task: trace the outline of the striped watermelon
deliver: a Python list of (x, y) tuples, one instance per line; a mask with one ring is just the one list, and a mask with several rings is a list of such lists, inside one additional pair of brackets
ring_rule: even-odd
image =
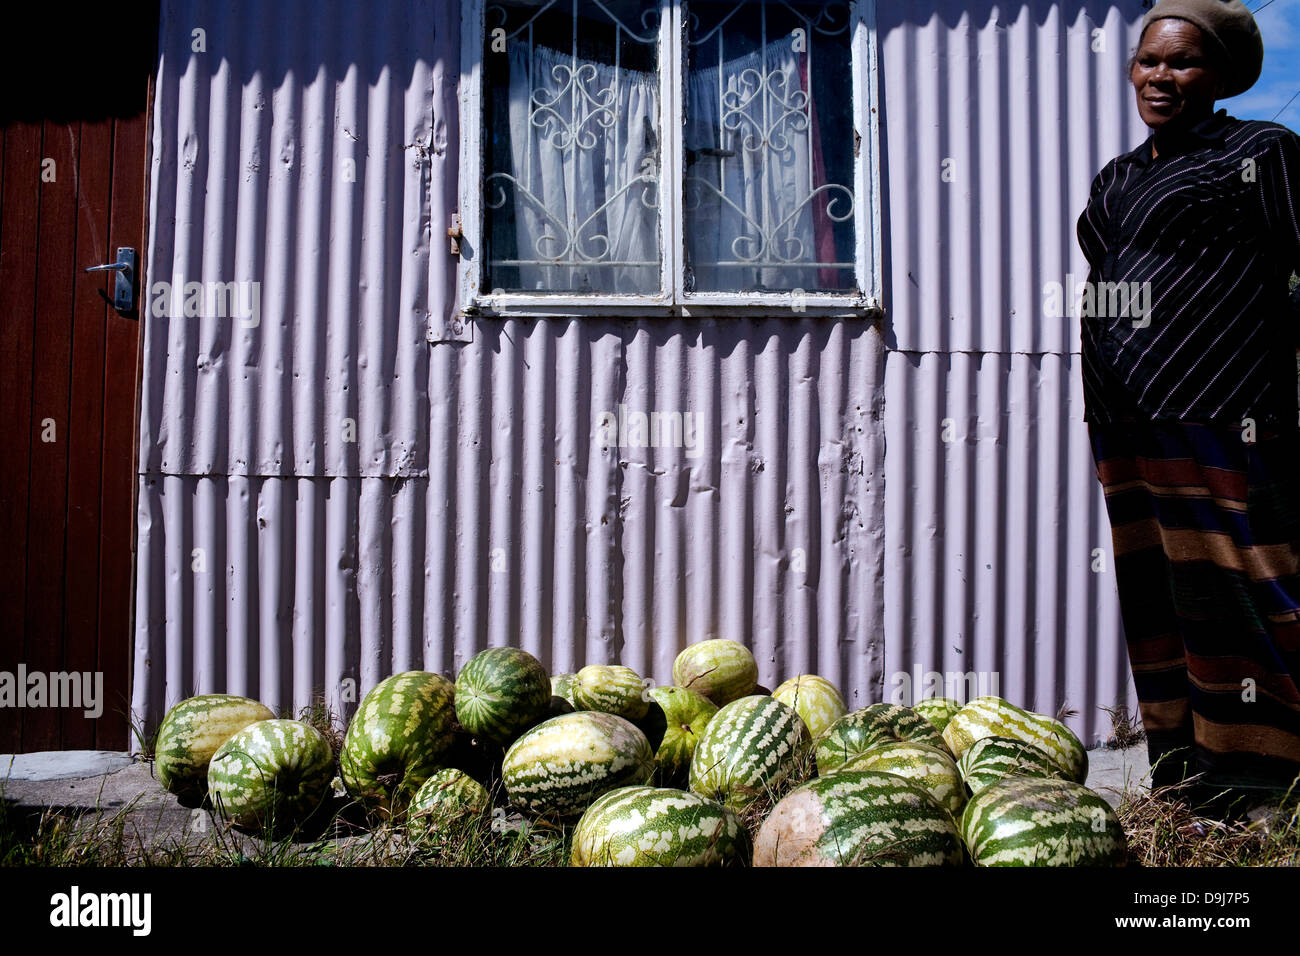
[(948, 752), (927, 744), (896, 741), (877, 745), (850, 759), (832, 773), (873, 770), (895, 774), (910, 780), (920, 786), (957, 820), (966, 802), (966, 791), (960, 771)]
[(1073, 781), (1019, 777), (1010, 777), (988, 786), (970, 800), (961, 820), (961, 833), (973, 861), (979, 866), (1121, 866), (1125, 862), (1126, 848), (1124, 832), (1112, 808), (1100, 795)]
[(628, 667), (619, 665), (588, 665), (578, 672), (573, 684), (573, 700), (575, 709), (608, 713), (634, 721), (646, 716), (649, 706), (649, 699), (644, 681), (635, 671)]
[(522, 734), (506, 753), (500, 774), (510, 800), (516, 806), (535, 813), (548, 813), (562, 817), (580, 814), (596, 797), (619, 787), (645, 784), (655, 771), (654, 755), (643, 732), (624, 718), (600, 712), (581, 711), (547, 720)]
[(559, 697), (565, 699), (575, 709), (573, 694), (573, 685), (577, 674), (566, 673), (551, 676), (551, 693), (553, 697)]
[(340, 774), (348, 792), (368, 809), (389, 816), (398, 816), (421, 785), (441, 766), (454, 741), (454, 685), (444, 677), (429, 672), (409, 671), (390, 676), (366, 693), (346, 733), (339, 758)]
[(772, 697), (753, 695), (730, 703), (722, 707), (708, 724), (696, 747), (690, 767), (689, 784), (691, 790), (707, 798), (717, 800), (732, 809), (741, 811), (763, 795), (779, 793), (792, 774), (796, 773), (810, 745), (809, 733), (803, 721), (791, 708)]
[(891, 773), (869, 770), (841, 772), (814, 780), (792, 791), (774, 808), (759, 830), (754, 849), (754, 866), (959, 866), (964, 860), (960, 838), (951, 815), (916, 783)]
[(778, 686), (771, 696), (793, 708), (804, 721), (814, 739), (820, 737), (841, 717), (846, 714), (846, 705), (835, 686), (820, 676), (812, 675), (802, 675), (790, 679)]
[(912, 709), (927, 719), (941, 734), (951, 719), (961, 708), (962, 704), (954, 699), (943, 697), (933, 697), (924, 699), (912, 705)]
[(717, 639), (702, 642), (689, 646), (679, 653), (675, 661), (673, 671), (674, 684), (700, 693), (720, 707), (730, 702), (755, 693), (758, 674), (757, 664), (748, 648), (736, 641)]
[(501, 745), (507, 744), (522, 731), (545, 717), (550, 706), (551, 696), (550, 682), (544, 666), (532, 655), (521, 649), (510, 647), (496, 647), (479, 652), (462, 669), (455, 682), (455, 710), (458, 721), (469, 733)]
[(958, 767), (971, 794), (976, 795), (989, 786), (1011, 776), (1062, 779), (1069, 779), (1068, 774), (1044, 751), (1032, 743), (1005, 737), (984, 737), (972, 744), (961, 757)]
[(682, 790), (647, 787), (625, 787), (600, 796), (587, 810), (572, 834), (571, 864), (576, 867), (605, 866), (632, 867), (703, 867), (732, 865), (745, 861), (749, 838), (737, 815), (720, 804)]
[(1087, 774), (1087, 754), (1081, 742), (1063, 723), (1046, 716), (1026, 711), (998, 697), (986, 696), (971, 701), (952, 717), (943, 735), (952, 753), (959, 759), (974, 742), (984, 737), (997, 736), (1027, 741), (1046, 751), (1069, 775), (1073, 781), (1083, 783)]
[(711, 701), (696, 692), (678, 687), (661, 686), (648, 689), (651, 700), (648, 713), (639, 723), (655, 750), (656, 771), (658, 780), (665, 785), (678, 783), (687, 779), (692, 758), (701, 735), (718, 709)]
[(233, 735), (217, 750), (210, 763), (208, 774), (209, 797), (216, 812), (242, 827), (269, 833), (285, 832), (303, 823), (326, 799), (334, 773), (334, 759), (330, 745), (323, 735), (308, 725), (295, 720), (269, 719), (253, 723)]
[(189, 698), (178, 703), (169, 710), (161, 723), (154, 745), (155, 770), (161, 784), (184, 803), (197, 804), (206, 793), (210, 760), (220, 747), (233, 735), (254, 722), (273, 719), (276, 715), (261, 703), (244, 697), (225, 694), (209, 694)]
[(924, 743), (946, 751), (947, 747), (942, 736), (926, 719), (909, 708), (885, 703), (879, 703), (854, 711), (837, 720), (816, 745), (817, 771), (823, 775), (833, 772), (850, 758), (866, 751), (879, 744), (895, 741)]
[(412, 838), (420, 839), (428, 837), (459, 822), (474, 818), (485, 811), (489, 803), (489, 795), (482, 785), (464, 772), (453, 768), (445, 768), (432, 775), (421, 787), (412, 800), (407, 810), (407, 821)]

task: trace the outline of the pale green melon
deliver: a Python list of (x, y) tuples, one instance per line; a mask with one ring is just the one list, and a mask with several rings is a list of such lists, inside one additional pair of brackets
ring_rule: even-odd
[(675, 661), (673, 671), (674, 684), (698, 692), (720, 707), (737, 699), (755, 694), (758, 674), (757, 664), (750, 650), (739, 642), (716, 638), (691, 645), (681, 651)]
[(802, 675), (783, 682), (771, 695), (794, 709), (804, 721), (814, 739), (819, 738), (841, 717), (846, 713), (846, 706), (838, 690), (828, 680), (816, 675)]
[(237, 732), (258, 721), (274, 719), (275, 714), (263, 704), (249, 698), (226, 694), (209, 694), (188, 698), (172, 707), (161, 722), (154, 746), (155, 772), (165, 789), (179, 797), (183, 803), (196, 804), (206, 795), (210, 760), (219, 748)]

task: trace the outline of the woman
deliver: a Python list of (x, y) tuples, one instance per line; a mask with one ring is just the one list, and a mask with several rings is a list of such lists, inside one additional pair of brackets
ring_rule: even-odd
[[(1202, 796), (1287, 789), (1300, 773), (1300, 467), (1294, 315), (1288, 305), (1288, 276), (1300, 266), (1300, 137), (1277, 124), (1239, 121), (1215, 109), (1215, 100), (1245, 92), (1259, 77), (1264, 52), (1256, 23), (1239, 0), (1161, 0), (1144, 19), (1140, 43), (1130, 68), (1139, 113), (1153, 133), (1140, 147), (1111, 161), (1097, 176), (1077, 231), (1090, 266), (1091, 314), (1085, 311), (1082, 339), (1086, 418), (1111, 524), (1121, 613), (1157, 786), (1195, 776)], [(1121, 281), (1128, 296), (1110, 294)]]

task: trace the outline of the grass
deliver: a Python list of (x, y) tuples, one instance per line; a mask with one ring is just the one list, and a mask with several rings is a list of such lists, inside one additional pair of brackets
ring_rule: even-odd
[(1113, 708), (1101, 708), (1110, 716), (1112, 723), (1112, 734), (1105, 746), (1114, 749), (1126, 749), (1145, 741), (1146, 735), (1135, 715), (1130, 713), (1127, 705), (1119, 704)]
[(295, 719), (312, 727), (323, 735), (329, 744), (336, 761), (342, 748), (345, 732), (346, 722), (344, 718), (331, 708), (324, 694), (318, 694), (310, 704), (300, 709), (295, 716), (291, 711), (284, 714), (287, 719)]
[[(499, 806), (421, 842), (411, 840), (403, 826), (380, 825), (370, 830), (348, 823), (340, 813), (328, 834), (314, 840), (295, 835), (278, 838), (248, 836), (217, 824), (162, 839), (146, 839), (140, 813), (74, 817), (47, 809), (38, 813), (24, 813), (0, 799), (0, 866), (253, 866), (276, 867), (315, 866), (405, 867), (428, 866), (495, 867), (547, 867), (567, 864), (572, 824), (507, 817)], [(1199, 814), (1176, 788), (1125, 795), (1116, 811), (1129, 840), (1130, 866), (1160, 867), (1300, 866), (1300, 803), (1294, 802), (1262, 819), (1227, 822)], [(743, 818), (753, 837), (769, 798), (762, 798)]]
[[(186, 827), (177, 826), (174, 808), (169, 820), (164, 808), (142, 806), (139, 800), (110, 814), (68, 813), (49, 808), (38, 811), (26, 810), (4, 800), (0, 787), (0, 866), (146, 866), (283, 867), (306, 866), (467, 866), (486, 867), (557, 866), (568, 862), (570, 827), (508, 815), (502, 807), (491, 807), (422, 841), (411, 840), (404, 826), (357, 823), (357, 807), (342, 799), (335, 802), (326, 825), (276, 836), (247, 834), (215, 821), (206, 810), (194, 810)], [(154, 829), (169, 826), (165, 836), (150, 835)]]
[(1168, 787), (1145, 793), (1125, 795), (1116, 811), (1128, 838), (1131, 865), (1150, 867), (1187, 867), (1300, 866), (1300, 804), (1293, 800), (1281, 803), (1256, 819), (1224, 820), (1198, 813), (1184, 788)]
[[(174, 807), (165, 821), (165, 808), (136, 802), (113, 813), (73, 815), (51, 809), (25, 810), (5, 801), (0, 779), (0, 866), (179, 866), (548, 867), (568, 864), (573, 823), (523, 817), (508, 811), (498, 789), (486, 810), (423, 840), (412, 840), (404, 826), (366, 820), (357, 806), (341, 798), (334, 801), (322, 826), (278, 837), (248, 835), (214, 821), (206, 810), (194, 810), (186, 827), (177, 826)], [(1124, 792), (1116, 812), (1128, 838), (1130, 865), (1147, 867), (1300, 866), (1300, 794), (1251, 819), (1225, 821), (1197, 811), (1187, 789), (1165, 788), (1150, 792)], [(741, 816), (752, 841), (768, 811), (787, 790), (812, 777), (815, 766), (811, 750), (780, 789), (762, 794)], [(1142, 740), (1142, 733), (1125, 706), (1116, 706), (1111, 713), (1113, 731), (1109, 746), (1130, 746)], [(321, 700), (298, 714), (337, 746), (341, 739), (337, 718)], [(156, 829), (170, 825), (163, 836)]]

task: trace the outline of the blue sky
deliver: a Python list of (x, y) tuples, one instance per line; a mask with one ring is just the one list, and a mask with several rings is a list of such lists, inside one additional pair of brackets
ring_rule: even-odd
[[(1221, 101), (1220, 105), (1232, 115), (1241, 119), (1274, 120), (1300, 132), (1300, 129), (1300, 76), (1300, 0), (1274, 0), (1265, 8), (1266, 0), (1245, 0), (1251, 11), (1258, 10), (1256, 18), (1264, 40), (1265, 60), (1261, 78), (1253, 88), (1240, 96)], [(1296, 96), (1281, 114), (1277, 115), (1292, 96)]]

